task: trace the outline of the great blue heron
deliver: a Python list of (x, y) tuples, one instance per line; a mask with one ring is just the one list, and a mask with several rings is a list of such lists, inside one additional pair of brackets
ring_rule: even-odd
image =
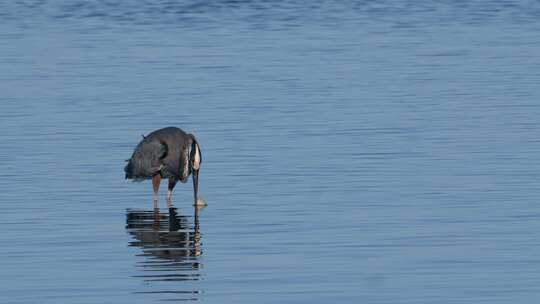
[(199, 145), (194, 135), (186, 133), (181, 129), (174, 127), (168, 127), (151, 132), (148, 136), (143, 136), (143, 140), (138, 144), (124, 169), (126, 179), (131, 179), (138, 181), (152, 179), (154, 208), (157, 208), (158, 194), (160, 183), (162, 178), (168, 178), (169, 183), (168, 185), (167, 202), (170, 207), (172, 204), (172, 192), (177, 182), (186, 183), (190, 174), (192, 174), (194, 194), (194, 204), (198, 205), (198, 178), (202, 157)]

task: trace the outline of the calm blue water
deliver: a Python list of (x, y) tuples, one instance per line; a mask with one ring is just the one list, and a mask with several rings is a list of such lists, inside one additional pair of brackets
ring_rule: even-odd
[[(79, 1), (58, 0), (52, 1), (5, 1), (0, 4), (0, 224), (0, 298), (2, 303), (146, 303), (189, 300), (217, 303), (535, 303), (540, 297), (540, 76), (540, 3), (532, 1), (321, 1)], [(160, 198), (161, 211), (153, 212), (151, 184), (125, 182), (122, 169), (142, 135), (173, 124), (197, 135), (203, 151), (200, 194), (209, 204), (194, 218), (191, 183), (177, 185), (174, 200), (176, 209), (167, 210), (164, 189)]]

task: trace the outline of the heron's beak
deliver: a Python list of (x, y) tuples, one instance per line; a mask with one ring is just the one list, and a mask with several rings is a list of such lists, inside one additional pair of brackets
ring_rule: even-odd
[(193, 181), (194, 197), (194, 205), (197, 205), (198, 201), (198, 182), (199, 170), (193, 170), (193, 178), (192, 176)]

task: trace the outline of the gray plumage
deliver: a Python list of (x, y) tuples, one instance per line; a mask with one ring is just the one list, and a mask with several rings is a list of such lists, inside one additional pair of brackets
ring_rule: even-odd
[(172, 178), (185, 183), (190, 175), (194, 170), (198, 171), (202, 158), (197, 140), (192, 134), (188, 134), (176, 127), (168, 127), (152, 132), (147, 136), (138, 144), (124, 169), (126, 179), (141, 180), (150, 179), (157, 174), (160, 174), (162, 178)]

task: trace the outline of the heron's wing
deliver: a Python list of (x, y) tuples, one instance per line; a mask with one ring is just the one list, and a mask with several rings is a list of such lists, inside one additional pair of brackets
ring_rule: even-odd
[(189, 164), (190, 143), (191, 143), (190, 139), (183, 136), (174, 139), (167, 142), (168, 146), (168, 153), (162, 160), (163, 165), (167, 168), (167, 172), (175, 177), (182, 182), (186, 182), (190, 173)]
[(163, 159), (166, 158), (168, 151), (168, 147), (166, 143), (161, 141), (153, 140), (152, 142), (151, 140), (148, 148), (151, 155), (151, 165), (150, 170), (154, 173), (155, 173), (161, 169)]
[(167, 156), (168, 150), (166, 143), (158, 140), (152, 140), (144, 139), (136, 148), (130, 161), (132, 173), (131, 175), (137, 178), (147, 178), (151, 177), (161, 169), (163, 159)]

